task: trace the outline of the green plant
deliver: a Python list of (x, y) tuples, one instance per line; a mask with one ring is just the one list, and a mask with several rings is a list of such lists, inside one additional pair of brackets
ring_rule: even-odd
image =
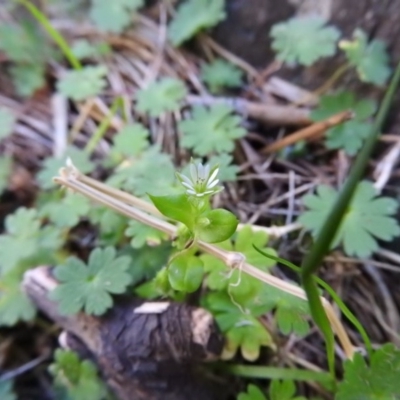
[(61, 283), (50, 294), (51, 298), (59, 303), (60, 312), (65, 315), (74, 314), (83, 309), (87, 314), (100, 315), (113, 305), (111, 294), (119, 294), (124, 293), (130, 282), (130, 276), (127, 271), (129, 264), (129, 258), (124, 256), (116, 257), (116, 250), (110, 246), (104, 249), (97, 248), (91, 252), (87, 265), (77, 258), (73, 257), (68, 258), (64, 264), (57, 266), (54, 272), (56, 279)]
[(204, 81), (213, 93), (217, 93), (226, 88), (233, 88), (240, 87), (242, 83), (243, 76), (243, 72), (238, 68), (234, 65), (222, 59), (215, 59), (214, 61), (208, 64), (203, 64), (201, 68), (201, 76)]
[(356, 29), (353, 34), (353, 40), (341, 40), (339, 46), (344, 52), (350, 64), (351, 65), (356, 68), (357, 73), (362, 81), (372, 83), (378, 85), (384, 85), (390, 75), (389, 58), (383, 41), (375, 39), (368, 43), (367, 35), (362, 29)]
[(342, 91), (331, 95), (326, 95), (322, 97), (318, 107), (312, 112), (311, 116), (314, 121), (320, 121), (342, 111), (350, 110), (354, 113), (354, 117), (350, 120), (328, 129), (325, 134), (326, 136), (326, 146), (330, 149), (344, 149), (348, 155), (355, 155), (362, 145), (365, 139), (367, 138), (372, 127), (368, 120), (376, 111), (376, 105), (374, 101), (366, 99), (357, 101), (354, 94), (351, 92)]
[(336, 43), (339, 38), (340, 34), (336, 28), (325, 26), (326, 21), (320, 17), (312, 16), (306, 17), (297, 17), (293, 18), (288, 21), (275, 24), (270, 31), (270, 36), (273, 38), (272, 47), (277, 53), (277, 58), (280, 60), (290, 64), (299, 64), (307, 66), (311, 65), (320, 58), (334, 55), (336, 51)]
[(13, 113), (9, 111), (8, 111), (4, 108), (0, 108), (0, 140), (4, 139), (9, 136), (13, 132), (13, 128), (16, 121), (16, 119)]
[(307, 400), (302, 396), (295, 396), (296, 389), (295, 385), (293, 381), (285, 381), (273, 380), (270, 385), (269, 391), (269, 395), (268, 399), (264, 394), (257, 386), (250, 384), (247, 389), (247, 393), (243, 393), (239, 394), (237, 400)]
[(153, 82), (146, 88), (137, 92), (137, 109), (142, 112), (147, 112), (152, 116), (158, 116), (164, 112), (178, 110), (179, 104), (186, 94), (186, 87), (180, 80), (173, 78), (164, 78), (157, 82)]
[(49, 370), (54, 378), (56, 392), (59, 398), (70, 400), (105, 400), (107, 392), (103, 383), (99, 378), (95, 367), (93, 363), (89, 361), (80, 361), (77, 354), (72, 351), (57, 349), (54, 355), (54, 362), (50, 365)]
[(214, 26), (219, 22), (225, 18), (225, 11), (224, 10), (225, 0), (187, 0), (180, 5), (174, 18), (169, 26), (169, 38), (175, 46), (179, 46), (184, 42), (191, 38), (200, 31)]
[[(398, 202), (391, 198), (383, 197), (376, 198), (377, 194), (373, 186), (370, 182), (364, 181), (359, 183), (335, 236), (331, 243), (331, 248), (335, 248), (342, 243), (346, 254), (362, 258), (366, 258), (379, 248), (376, 239), (389, 241), (400, 234), (400, 228), (397, 222), (392, 216), (396, 211), (398, 207)], [(306, 228), (312, 232), (314, 237), (318, 236), (331, 208), (337, 199), (338, 194), (333, 188), (326, 186), (318, 186), (316, 195), (306, 195), (303, 199), (303, 204), (310, 209), (300, 216), (299, 220)]]
[(107, 67), (103, 65), (98, 65), (96, 66), (89, 66), (76, 70), (71, 70), (66, 72), (57, 83), (57, 88), (60, 93), (76, 101), (84, 100), (90, 97), (100, 94), (106, 85), (105, 77), (107, 74)]
[(13, 392), (12, 385), (13, 387), (13, 382), (9, 380), (7, 381), (0, 381), (0, 398), (3, 400), (16, 400), (17, 398)]
[(105, 2), (101, 0), (92, 0), (92, 4), (90, 12), (90, 17), (99, 29), (106, 31), (118, 33), (122, 32), (127, 27), (131, 21), (132, 16), (136, 10), (143, 6), (143, 0), (117, 0), (112, 2)]
[(202, 106), (197, 106), (193, 108), (192, 114), (192, 118), (183, 120), (179, 124), (179, 129), (182, 133), (181, 146), (192, 149), (195, 154), (202, 156), (214, 153), (218, 153), (231, 152), (234, 148), (234, 140), (245, 136), (246, 132), (240, 125), (240, 117), (231, 114), (233, 111), (228, 105), (218, 104), (211, 108), (207, 108)]

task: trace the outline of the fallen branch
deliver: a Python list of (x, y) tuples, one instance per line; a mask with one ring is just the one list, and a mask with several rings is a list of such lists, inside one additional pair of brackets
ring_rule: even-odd
[(201, 400), (208, 399), (213, 400), (226, 399), (226, 389), (202, 374), (197, 367), (200, 362), (218, 359), (223, 347), (223, 339), (210, 313), (204, 309), (193, 307), (183, 303), (163, 302), (151, 302), (131, 297), (118, 297), (112, 309), (100, 318), (81, 313), (71, 316), (59, 315), (58, 305), (49, 299), (49, 293), (59, 284), (52, 276), (51, 269), (47, 267), (39, 267), (24, 273), (23, 289), (39, 309), (65, 330), (60, 337), (60, 345), (78, 352), (83, 358), (89, 358), (97, 364), (108, 385), (112, 388), (120, 400)]

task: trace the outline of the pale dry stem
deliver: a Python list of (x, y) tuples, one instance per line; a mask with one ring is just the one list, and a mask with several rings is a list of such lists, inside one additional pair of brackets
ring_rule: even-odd
[[(166, 233), (171, 238), (176, 237), (177, 231), (176, 226), (160, 218), (157, 210), (157, 214), (152, 205), (131, 195), (110, 187), (102, 183), (81, 174), (71, 163), (67, 163), (67, 167), (61, 169), (58, 177), (54, 178), (55, 182), (83, 195), (124, 215)], [(245, 258), (243, 254), (235, 252), (227, 251), (211, 244), (200, 241), (198, 243), (200, 250), (212, 255), (224, 262), (230, 268), (236, 268), (239, 264), (242, 271), (265, 283), (304, 300), (306, 300), (306, 294), (301, 288), (267, 273), (245, 262)], [(345, 353), (348, 358), (352, 358), (355, 350), (341, 322), (335, 312), (332, 306), (325, 298), (321, 298), (324, 307), (332, 327), (338, 338)], [(148, 213), (153, 213), (158, 215), (152, 215)]]

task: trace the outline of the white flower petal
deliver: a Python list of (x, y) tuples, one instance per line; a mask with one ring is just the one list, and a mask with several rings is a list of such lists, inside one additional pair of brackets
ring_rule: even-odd
[(214, 180), (218, 174), (219, 170), (219, 168), (216, 168), (211, 175), (208, 180), (207, 184)]
[(187, 176), (183, 175), (181, 175), (182, 185), (185, 182), (186, 183), (193, 186), (194, 182), (191, 181)]
[(185, 192), (187, 192), (187, 194), (193, 195), (197, 195), (197, 193), (193, 190), (189, 189)]
[(220, 179), (216, 179), (216, 180), (207, 185), (207, 189), (210, 189), (214, 187), (218, 184), (219, 180)]
[(205, 178), (205, 169), (204, 167), (200, 162), (197, 167), (198, 175), (198, 179), (200, 179), (204, 180)]
[(210, 168), (209, 164), (206, 164), (204, 167), (204, 179), (205, 181), (208, 177), (210, 173)]
[(194, 190), (194, 188), (192, 184), (189, 184), (185, 182), (181, 182), (181, 184), (185, 187), (189, 189)]
[(190, 166), (190, 171), (191, 177), (193, 182), (196, 182), (198, 178), (198, 174), (196, 166), (194, 163), (191, 163)]

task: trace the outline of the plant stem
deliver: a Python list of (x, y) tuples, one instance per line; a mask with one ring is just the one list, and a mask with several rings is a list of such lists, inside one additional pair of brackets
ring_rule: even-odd
[[(171, 239), (177, 236), (177, 227), (162, 219), (157, 216), (151, 215), (136, 208), (144, 205), (146, 210), (151, 213), (153, 209), (144, 204), (143, 200), (137, 199), (133, 196), (116, 189), (111, 188), (104, 184), (81, 174), (74, 166), (71, 165), (60, 170), (60, 176), (54, 178), (54, 181), (75, 191), (128, 217), (139, 221), (154, 228), (166, 233)], [(221, 260), (230, 268), (239, 268), (244, 272), (270, 285), (304, 300), (308, 299), (307, 298), (304, 291), (299, 287), (290, 283), (273, 276), (251, 265), (244, 262), (245, 257), (240, 253), (227, 251), (205, 242), (199, 241), (196, 243), (201, 250), (210, 254)], [(322, 301), (330, 322), (340, 341), (347, 358), (353, 357), (354, 349), (345, 331), (332, 306), (326, 299), (322, 298)], [(137, 204), (133, 208), (130, 204)]]
[(51, 24), (47, 17), (33, 4), (28, 0), (18, 0), (22, 5), (26, 7), (33, 16), (43, 27), (54, 41), (59, 47), (68, 61), (74, 69), (81, 69), (82, 67), (80, 61), (76, 58), (65, 39), (63, 37)]
[(120, 107), (121, 103), (121, 97), (116, 97), (113, 101), (108, 115), (103, 118), (100, 124), (85, 146), (85, 152), (90, 155), (93, 152), (97, 145), (104, 135), (109, 127), (112, 119), (115, 114)]
[(373, 125), (371, 132), (365, 142), (361, 151), (356, 159), (348, 178), (341, 191), (338, 198), (324, 223), (320, 232), (314, 244), (302, 263), (301, 280), (308, 299), (312, 317), (323, 333), (327, 346), (327, 352), (329, 367), (332, 374), (334, 371), (334, 350), (333, 346), (334, 342), (333, 334), (330, 328), (328, 319), (319, 297), (317, 286), (313, 278), (313, 274), (319, 267), (322, 262), (325, 255), (329, 250), (333, 239), (341, 222), (354, 193), (357, 185), (362, 176), (382, 127), (400, 80), (400, 62), (399, 62), (388, 89), (381, 104)]

